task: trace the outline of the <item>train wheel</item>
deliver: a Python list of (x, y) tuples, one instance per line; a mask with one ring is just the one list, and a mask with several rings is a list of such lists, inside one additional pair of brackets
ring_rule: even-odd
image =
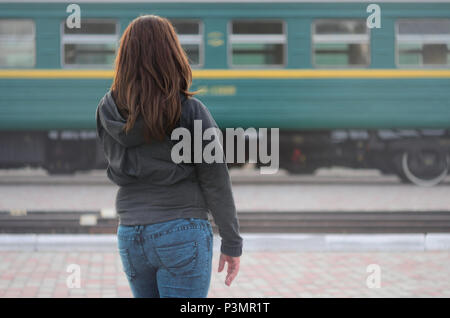
[(401, 167), (399, 175), (400, 179), (404, 182), (406, 181), (417, 185), (430, 187), (439, 184), (448, 175), (449, 163), (449, 159), (447, 155), (441, 151), (432, 148), (430, 149), (424, 149), (412, 151), (405, 151), (401, 157)]

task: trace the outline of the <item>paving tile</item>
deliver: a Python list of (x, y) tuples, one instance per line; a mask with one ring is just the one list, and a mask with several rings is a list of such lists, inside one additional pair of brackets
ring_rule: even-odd
[[(226, 272), (217, 273), (217, 254), (213, 260), (213, 271), (209, 293), (209, 297), (290, 297), (450, 297), (450, 253), (445, 251), (421, 252), (417, 251), (399, 252), (355, 252), (351, 253), (335, 252), (248, 252), (243, 255), (240, 274), (230, 288), (224, 285)], [(56, 298), (73, 297), (82, 298), (87, 297), (124, 298), (133, 297), (122, 269), (119, 256), (113, 252), (80, 252), (76, 253), (59, 251), (57, 252), (0, 252), (0, 268), (6, 269), (0, 273), (0, 297), (12, 298), (21, 297), (52, 297)], [(84, 260), (81, 266), (81, 288), (68, 288), (66, 282), (68, 276), (67, 265), (73, 263), (79, 263)], [(371, 273), (366, 272), (368, 264), (379, 264), (381, 271), (381, 288), (368, 288), (366, 280)], [(26, 270), (16, 270), (20, 264), (33, 264), (33, 266), (23, 265)]]

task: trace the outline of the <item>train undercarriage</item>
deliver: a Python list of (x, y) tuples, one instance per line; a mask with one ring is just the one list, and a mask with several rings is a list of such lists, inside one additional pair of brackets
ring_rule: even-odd
[[(279, 168), (287, 170), (290, 174), (311, 174), (320, 168), (337, 166), (367, 169), (377, 169), (384, 174), (396, 174), (402, 182), (425, 186), (433, 186), (438, 184), (448, 175), (450, 160), (450, 132), (443, 129), (414, 129), (378, 130), (341, 129), (315, 131), (279, 130)], [(70, 174), (80, 171), (106, 168), (106, 163), (100, 143), (97, 140), (95, 130), (65, 130), (64, 131), (18, 132), (0, 132), (0, 168), (5, 169), (29, 167), (41, 167), (51, 174)], [(248, 149), (253, 136), (246, 136), (246, 153)], [(255, 163), (259, 167), (267, 165), (258, 161)], [(230, 166), (242, 165), (244, 163), (230, 163)]]
[(353, 168), (377, 169), (384, 174), (396, 174), (402, 182), (416, 184), (422, 186), (431, 186), (439, 184), (448, 175), (449, 165), (450, 143), (450, 134), (445, 130), (333, 130), (331, 131), (309, 132), (305, 134), (297, 132), (286, 132), (280, 136), (280, 166), (295, 174), (304, 173), (313, 173), (316, 169), (324, 167), (339, 166)]

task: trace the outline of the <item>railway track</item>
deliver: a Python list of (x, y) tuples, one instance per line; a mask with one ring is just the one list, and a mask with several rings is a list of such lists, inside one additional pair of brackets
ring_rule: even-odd
[[(327, 212), (243, 212), (238, 213), (242, 233), (450, 233), (450, 211), (407, 211), (385, 212), (380, 211), (366, 212), (343, 212), (339, 211)], [(116, 233), (117, 221), (115, 217), (102, 216), (101, 211), (86, 211), (82, 212), (72, 211), (51, 212), (41, 211), (26, 212), (22, 211), (0, 211), (0, 233)], [(213, 222), (214, 231), (217, 230)]]
[[(319, 170), (319, 173), (308, 175), (291, 175), (282, 170), (275, 174), (271, 175), (260, 175), (256, 169), (240, 169), (234, 168), (229, 170), (233, 185), (242, 184), (323, 184), (347, 184), (351, 183), (364, 184), (400, 184), (398, 177), (391, 175), (381, 175), (378, 171), (369, 169), (365, 170), (347, 169), (336, 168)], [(47, 175), (45, 171), (39, 169), (35, 170), (29, 170), (25, 169), (16, 171), (0, 170), (0, 185), (81, 185), (113, 185), (103, 170), (97, 170), (87, 173), (77, 173), (73, 175)], [(450, 176), (442, 183), (450, 185)]]
[[(385, 185), (401, 185), (400, 180), (395, 176), (373, 176), (361, 174), (349, 175), (259, 175), (255, 174), (245, 175), (232, 174), (231, 178), (233, 185), (243, 185), (248, 184), (252, 185), (267, 184), (362, 184)], [(104, 176), (100, 175), (53, 176), (30, 176), (10, 175), (10, 176), (0, 176), (0, 185), (83, 185), (109, 185), (113, 186), (113, 183)], [(441, 183), (445, 185), (450, 185), (450, 176)]]

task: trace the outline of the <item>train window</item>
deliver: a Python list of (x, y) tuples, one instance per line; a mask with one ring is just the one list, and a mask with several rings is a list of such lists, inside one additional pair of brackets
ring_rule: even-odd
[(95, 19), (81, 19), (81, 28), (68, 28), (65, 22), (63, 23), (62, 42), (62, 59), (64, 67), (113, 67), (118, 39), (118, 25), (116, 21)]
[(15, 67), (34, 67), (35, 65), (36, 54), (35, 37), (35, 26), (34, 21), (25, 19), (0, 19), (0, 67), (10, 68)]
[(397, 64), (400, 66), (426, 67), (425, 66), (450, 66), (450, 19), (437, 19), (435, 20), (405, 20), (397, 22), (396, 42), (397, 40)]
[(178, 38), (182, 47), (185, 51), (190, 62), (191, 66), (196, 67), (203, 65), (203, 48), (202, 50), (203, 43), (202, 26), (200, 22), (201, 21), (193, 20), (171, 19), (171, 22), (177, 32)]
[(328, 20), (318, 20), (314, 22), (312, 39), (313, 43), (313, 65), (320, 67), (357, 67), (368, 66), (370, 62), (370, 46), (369, 31), (366, 25), (366, 21), (362, 19), (330, 19)]
[(234, 67), (238, 67), (281, 66), (285, 65), (285, 57), (286, 37), (285, 24), (281, 21), (242, 20), (233, 20), (229, 32), (229, 64)]

